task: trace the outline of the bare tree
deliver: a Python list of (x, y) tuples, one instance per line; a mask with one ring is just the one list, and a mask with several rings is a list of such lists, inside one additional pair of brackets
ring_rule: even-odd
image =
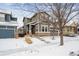
[[(58, 26), (60, 34), (60, 45), (62, 46), (64, 44), (63, 39), (63, 29), (66, 24), (79, 14), (79, 10), (78, 6), (79, 4), (69, 3), (38, 3), (40, 4), (33, 3), (35, 4), (22, 4), (22, 6), (19, 6), (20, 8), (21, 9), (25, 11), (26, 11), (34, 13), (40, 12), (43, 11), (41, 12), (46, 12), (50, 15), (51, 19), (52, 20), (48, 19), (48, 21), (47, 19), (49, 26), (50, 24), (51, 23), (53, 27), (54, 28), (58, 28), (56, 27)], [(28, 10), (28, 8), (24, 9), (23, 7), (27, 7), (25, 6), (30, 5), (28, 6), (33, 8), (32, 9), (31, 11), (30, 7)], [(53, 28), (53, 30), (53, 34), (55, 30)], [(58, 22), (57, 24), (55, 23)]]
[[(60, 34), (60, 45), (63, 45), (64, 44), (63, 39), (63, 29), (68, 22), (72, 20), (72, 19), (78, 15), (79, 15), (79, 11), (78, 4), (70, 3), (55, 3), (51, 4), (44, 4), (45, 7), (46, 5), (46, 10), (45, 8), (41, 11), (45, 11), (50, 14), (51, 20), (48, 20), (48, 24), (50, 22), (53, 26), (54, 29), (55, 27), (56, 29), (57, 25), (59, 25), (58, 26)], [(56, 25), (56, 19), (58, 23), (58, 24), (57, 23)], [(53, 29), (53, 34), (55, 30)], [(51, 14), (52, 14), (52, 15), (51, 16)]]
[(52, 4), (48, 4), (48, 6), (52, 7), (50, 8), (53, 14), (52, 16), (55, 16), (57, 18), (59, 27), (60, 37), (60, 45), (63, 45), (64, 44), (63, 39), (63, 29), (66, 24), (79, 14), (78, 8), (75, 7), (77, 7), (76, 4), (70, 3), (62, 3), (64, 4), (60, 3), (56, 3)]

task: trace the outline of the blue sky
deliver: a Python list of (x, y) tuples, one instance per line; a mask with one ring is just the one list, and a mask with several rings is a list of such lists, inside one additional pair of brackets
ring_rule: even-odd
[[(17, 17), (18, 18), (17, 22), (18, 22), (19, 27), (23, 25), (23, 21), (22, 23), (23, 17), (31, 17), (32, 15), (32, 13), (25, 11), (24, 11), (20, 9), (17, 8), (19, 7), (16, 7), (14, 3), (0, 3), (0, 10), (6, 10), (12, 12), (13, 17)], [(23, 8), (28, 8), (29, 10), (30, 6), (28, 6)]]
[(0, 3), (0, 8), (1, 10), (5, 9), (3, 10), (7, 10), (13, 13), (11, 14), (15, 17), (17, 17), (18, 21), (17, 19), (18, 25), (20, 28), (23, 24), (23, 17), (30, 17), (35, 13), (27, 12), (29, 11), (24, 11), (20, 8), (18, 8), (18, 6), (22, 6), (25, 10), (26, 9), (33, 11), (34, 7), (33, 8), (33, 4), (27, 4), (24, 6), (21, 5), (25, 3), (20, 4), (22, 3), (18, 3), (16, 7), (16, 3)]

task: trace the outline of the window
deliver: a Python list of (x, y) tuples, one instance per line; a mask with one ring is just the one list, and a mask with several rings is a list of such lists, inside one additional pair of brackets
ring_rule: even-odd
[(69, 32), (69, 29), (66, 30)]
[(11, 26), (7, 26), (7, 29), (9, 30), (13, 30), (17, 27)]
[(11, 20), (11, 15), (7, 14), (5, 14), (5, 21), (7, 21), (7, 22)]
[(42, 28), (42, 32), (44, 32), (44, 25)]
[(41, 31), (44, 32), (48, 32), (48, 25), (42, 25), (41, 27)]
[(17, 18), (15, 18), (11, 17), (12, 22), (13, 21), (17, 21)]
[(6, 26), (0, 26), (0, 29), (6, 29)]
[(68, 33), (70, 30), (69, 26), (67, 29)]
[(12, 26), (7, 26), (7, 28), (13, 28), (14, 29), (16, 27)]
[(47, 32), (47, 27), (45, 27), (45, 32)]

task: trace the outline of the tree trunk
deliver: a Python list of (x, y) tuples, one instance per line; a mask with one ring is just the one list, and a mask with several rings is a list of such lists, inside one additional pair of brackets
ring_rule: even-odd
[(60, 46), (64, 45), (63, 38), (63, 29), (61, 27), (60, 32)]

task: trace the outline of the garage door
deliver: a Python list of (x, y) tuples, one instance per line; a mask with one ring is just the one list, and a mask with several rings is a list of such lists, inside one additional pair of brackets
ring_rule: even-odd
[(14, 30), (10, 30), (4, 29), (0, 29), (0, 38), (14, 38)]

